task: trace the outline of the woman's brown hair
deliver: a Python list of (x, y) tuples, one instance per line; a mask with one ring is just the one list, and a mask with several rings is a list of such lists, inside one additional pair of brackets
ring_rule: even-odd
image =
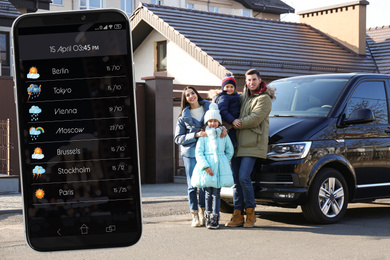
[(187, 102), (186, 95), (186, 91), (190, 89), (194, 91), (196, 94), (198, 98), (198, 102), (204, 99), (199, 95), (199, 94), (197, 90), (193, 87), (192, 86), (188, 86), (184, 88), (182, 92), (181, 103), (181, 109), (180, 113), (178, 117), (180, 117), (181, 116), (183, 111), (185, 107), (189, 106), (189, 103)]

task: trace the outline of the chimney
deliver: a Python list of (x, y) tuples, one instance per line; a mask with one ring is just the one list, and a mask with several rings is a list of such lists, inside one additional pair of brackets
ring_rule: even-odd
[(301, 23), (305, 23), (317, 29), (336, 41), (360, 55), (366, 55), (366, 7), (370, 2), (362, 0), (327, 7), (299, 12), (300, 20)]

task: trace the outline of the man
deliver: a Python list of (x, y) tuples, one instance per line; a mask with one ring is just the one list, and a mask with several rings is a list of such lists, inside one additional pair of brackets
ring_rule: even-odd
[[(245, 227), (253, 227), (256, 220), (254, 208), (255, 208), (254, 193), (253, 186), (251, 180), (251, 174), (257, 158), (266, 158), (267, 152), (269, 125), (269, 114), (271, 110), (275, 90), (267, 88), (267, 84), (261, 80), (260, 73), (254, 69), (250, 69), (245, 73), (246, 83), (243, 93), (240, 98), (241, 108), (239, 118), (233, 121), (233, 125), (237, 131), (237, 147), (234, 158), (231, 160), (234, 180), (233, 192), (234, 204), (234, 212), (231, 219), (225, 226), (230, 227), (244, 226)], [(242, 213), (244, 209), (245, 204), (246, 219), (244, 224), (244, 217)]]

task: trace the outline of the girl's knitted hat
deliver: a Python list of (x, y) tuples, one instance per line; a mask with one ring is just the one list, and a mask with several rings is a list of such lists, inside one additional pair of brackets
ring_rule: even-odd
[(206, 123), (210, 120), (213, 119), (218, 120), (221, 125), (222, 125), (222, 120), (221, 116), (219, 112), (218, 105), (214, 103), (211, 103), (209, 107), (209, 109), (205, 114), (204, 118), (204, 122)]

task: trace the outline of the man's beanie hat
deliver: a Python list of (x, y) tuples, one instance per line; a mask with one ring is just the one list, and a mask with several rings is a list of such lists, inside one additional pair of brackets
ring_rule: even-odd
[(213, 119), (218, 120), (221, 125), (222, 125), (222, 120), (221, 116), (219, 112), (218, 105), (215, 103), (211, 103), (209, 107), (209, 109), (205, 114), (204, 118), (204, 122), (206, 123), (210, 120)]
[(222, 81), (222, 91), (224, 87), (227, 84), (232, 84), (236, 90), (236, 81), (234, 77), (233, 77), (231, 73), (226, 73), (225, 76)]

